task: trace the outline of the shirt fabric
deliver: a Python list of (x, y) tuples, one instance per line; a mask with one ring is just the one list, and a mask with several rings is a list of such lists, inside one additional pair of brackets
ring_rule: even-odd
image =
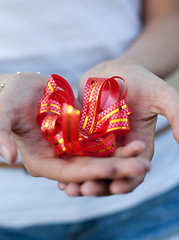
[[(9, 0), (0, 0), (0, 72), (4, 73), (20, 71), (22, 72), (26, 71), (41, 72), (45, 74), (57, 73), (61, 75), (69, 81), (77, 95), (77, 84), (83, 73), (97, 64), (103, 61), (111, 59), (122, 55), (139, 34), (141, 30), (140, 13), (140, 0), (101, 0), (97, 1), (93, 0), (88, 1), (72, 0), (64, 1), (50, 0), (34, 0), (27, 2), (20, 0), (13, 1)], [(179, 176), (177, 170), (179, 167), (179, 149), (172, 136), (171, 130), (156, 138), (156, 150), (154, 158), (152, 162), (152, 169), (148, 174), (143, 184), (131, 193), (107, 197), (83, 197), (71, 198), (57, 188), (57, 183), (48, 179), (31, 177), (24, 170), (4, 169), (0, 169), (0, 226), (19, 227), (37, 224), (74, 222), (120, 211), (136, 205), (152, 197), (167, 191), (179, 183)], [(166, 124), (166, 119), (161, 118), (159, 125)]]

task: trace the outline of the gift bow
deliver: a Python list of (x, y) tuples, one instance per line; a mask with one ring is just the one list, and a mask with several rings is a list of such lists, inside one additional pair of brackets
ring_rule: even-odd
[(73, 92), (70, 86), (66, 80), (60, 76), (52, 74), (44, 90), (44, 96), (40, 99), (37, 117), (37, 122), (41, 127), (42, 134), (45, 139), (49, 140), (57, 156), (59, 156), (65, 153), (75, 155), (109, 156), (115, 152), (116, 146), (116, 136), (123, 136), (130, 132), (129, 116), (132, 112), (125, 99), (127, 92), (127, 87), (122, 97), (120, 97), (120, 90), (119, 85), (116, 79), (125, 81), (120, 77), (117, 76), (109, 78), (89, 78), (86, 84), (84, 95), (83, 111), (81, 112), (74, 108), (75, 100)]

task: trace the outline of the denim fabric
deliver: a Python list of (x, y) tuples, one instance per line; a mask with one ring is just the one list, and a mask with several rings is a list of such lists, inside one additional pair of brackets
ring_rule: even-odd
[(169, 192), (148, 201), (133, 208), (121, 212), (87, 221), (71, 224), (55, 224), (39, 226), (35, 226), (26, 228), (18, 229), (0, 228), (0, 240), (167, 240), (172, 239), (179, 240), (179, 186)]

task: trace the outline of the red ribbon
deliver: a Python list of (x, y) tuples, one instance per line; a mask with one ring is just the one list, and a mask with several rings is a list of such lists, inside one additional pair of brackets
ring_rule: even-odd
[(115, 80), (121, 80), (125, 82), (122, 78), (117, 76), (109, 78), (89, 78), (86, 84), (84, 96), (83, 111), (81, 112), (74, 108), (75, 100), (73, 92), (70, 86), (66, 80), (60, 76), (52, 74), (44, 90), (44, 96), (40, 99), (37, 117), (37, 122), (41, 127), (42, 134), (45, 139), (49, 140), (57, 156), (59, 156), (65, 153), (75, 155), (109, 156), (115, 152), (116, 146), (116, 136), (124, 136), (130, 132), (129, 117), (132, 112), (125, 99), (127, 92), (127, 87), (122, 97), (120, 97), (120, 90), (118, 82)]

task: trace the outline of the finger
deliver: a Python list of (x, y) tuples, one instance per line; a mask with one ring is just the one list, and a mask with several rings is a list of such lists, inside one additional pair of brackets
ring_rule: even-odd
[(75, 182), (83, 182), (87, 180), (101, 179), (105, 178), (109, 178), (114, 172), (114, 167), (108, 162), (101, 161), (94, 159), (96, 160), (91, 160), (91, 158), (84, 157), (79, 161), (66, 160), (55, 158), (47, 158), (41, 159), (33, 155), (33, 159), (31, 156), (27, 157), (27, 151), (25, 151), (25, 155), (22, 155), (25, 165), (26, 168), (29, 173), (34, 176), (40, 176), (66, 183)]
[(128, 157), (135, 156), (143, 152), (144, 151), (146, 146), (144, 142), (137, 140), (135, 140), (133, 141), (126, 145), (127, 146), (117, 148), (114, 154), (115, 157), (127, 158)]
[(72, 197), (76, 197), (81, 195), (80, 192), (80, 184), (78, 183), (71, 183), (67, 184), (67, 186), (65, 187), (65, 191), (68, 196)]
[(97, 180), (99, 181), (87, 181), (82, 184), (81, 183), (80, 191), (81, 195), (86, 196), (105, 196), (109, 194), (108, 186), (109, 184), (108, 182), (103, 180), (104, 181)]
[[(38, 157), (41, 156), (38, 152), (40, 149), (34, 153), (34, 151), (32, 152), (32, 148), (30, 148), (29, 155), (27, 150), (24, 150), (21, 154), (28, 172), (34, 176), (40, 176), (67, 183), (74, 182), (83, 182), (88, 180), (107, 179), (112, 179), (137, 176), (143, 172), (147, 172), (150, 168), (150, 163), (146, 160), (142, 158), (136, 158), (138, 157), (120, 159), (115, 157), (107, 158), (80, 157), (76, 157), (68, 160), (56, 158), (48, 158), (46, 157), (42, 159)], [(48, 149), (45, 146), (41, 149)], [(43, 144), (48, 144), (46, 140)], [(37, 144), (40, 146), (40, 143)]]
[(0, 156), (1, 156), (5, 159), (8, 164), (13, 163), (16, 161), (17, 157), (17, 149), (16, 145), (13, 141), (10, 135), (11, 135), (12, 125), (12, 118), (10, 115), (10, 114), (7, 109), (4, 108), (4, 106), (2, 106), (2, 99), (0, 99), (1, 104), (0, 105), (1, 118), (0, 121)]
[(101, 179), (106, 178), (113, 174), (114, 170), (113, 164), (109, 161), (101, 161), (101, 158), (81, 157), (75, 157), (68, 159), (56, 158), (54, 152), (54, 151), (49, 142), (42, 138), (40, 130), (35, 128), (26, 134), (16, 136), (16, 142), (20, 150), (21, 155), (26, 168), (30, 175), (35, 176), (44, 177), (62, 182), (70, 183), (71, 182), (83, 182), (87, 180)]
[(141, 175), (135, 178), (129, 179), (114, 180), (110, 185), (109, 188), (110, 193), (113, 194), (122, 194), (131, 192), (139, 185), (143, 182), (145, 175), (146, 174), (141, 174)]
[(60, 190), (65, 190), (68, 184), (67, 183), (59, 182), (58, 181), (58, 186)]
[[(141, 158), (134, 157), (130, 158), (121, 158), (111, 157), (105, 158), (83, 157), (77, 157), (69, 159), (62, 159), (49, 156), (54, 156), (53, 150), (48, 142), (41, 138), (40, 132), (36, 132), (32, 130), (30, 133), (33, 136), (27, 135), (29, 136), (25, 138), (19, 135), (16, 141), (20, 150), (23, 161), (28, 172), (33, 176), (39, 176), (44, 177), (62, 182), (68, 183), (72, 182), (76, 182), (80, 183), (89, 180), (111, 179), (136, 176), (142, 172), (148, 171), (150, 165), (145, 159)], [(34, 140), (34, 136), (36, 136), (36, 141)]]
[(27, 171), (30, 170), (30, 174), (34, 176), (40, 176), (56, 180), (62, 182), (70, 183), (71, 182), (76, 182), (80, 183), (89, 180), (110, 179), (114, 179), (128, 177), (133, 177), (137, 176), (142, 173), (147, 172), (150, 168), (150, 163), (147, 161), (142, 159), (132, 158), (120, 160), (114, 158), (98, 159), (88, 157), (84, 157), (79, 161), (75, 161), (73, 162), (69, 160), (57, 159), (52, 159), (54, 158), (48, 159), (34, 159), (28, 160)]
[[(94, 181), (87, 181), (82, 184), (81, 185), (80, 190), (78, 193), (79, 196), (81, 192), (81, 195), (86, 196), (105, 196), (109, 194), (109, 192), (108, 185), (110, 184), (106, 182), (108, 181), (99, 181), (101, 180), (96, 181), (92, 180)], [(133, 141), (133, 143), (132, 144), (128, 144), (133, 148), (133, 153), (139, 153), (139, 150), (142, 151), (145, 145), (140, 141)], [(60, 189), (65, 190), (67, 185), (66, 183), (61, 183), (60, 188)], [(150, 167), (150, 164), (147, 163), (147, 169), (149, 169), (148, 166)], [(137, 147), (136, 147), (134, 143), (136, 143)], [(138, 170), (137, 173), (139, 173)], [(125, 156), (125, 151), (124, 154)], [(67, 193), (68, 195), (68, 192)]]
[(114, 161), (115, 171), (112, 176), (111, 176), (107, 179), (117, 179), (128, 178), (132, 178), (144, 173), (148, 172), (150, 169), (150, 163), (149, 161), (142, 158), (137, 157), (134, 157), (130, 158), (111, 158), (111, 162), (113, 163)]
[(178, 128), (179, 120), (179, 95), (178, 91), (171, 86), (165, 82), (163, 83), (163, 87), (164, 88), (160, 89), (160, 93), (158, 93), (156, 98), (157, 104), (157, 108), (158, 112), (157, 113), (164, 115), (168, 120), (172, 128), (173, 133), (174, 137), (179, 144), (179, 126)]
[(102, 181), (98, 180), (99, 181), (92, 180), (94, 181), (87, 181), (81, 184), (79, 183), (69, 183), (69, 184), (60, 182), (59, 181), (58, 186), (60, 190), (65, 190), (65, 191), (67, 195), (75, 197), (76, 196), (105, 196), (109, 194), (108, 185), (110, 184), (106, 181)]

